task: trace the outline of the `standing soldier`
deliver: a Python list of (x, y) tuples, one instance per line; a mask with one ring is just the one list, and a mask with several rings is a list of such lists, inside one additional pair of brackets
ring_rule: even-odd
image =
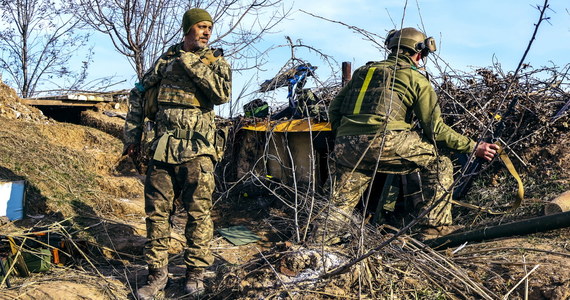
[(125, 153), (134, 157), (139, 153), (145, 113), (154, 101), (157, 113), (145, 117), (155, 118), (155, 137), (152, 144), (153, 155), (149, 164), (144, 187), (147, 236), (148, 240), (145, 246), (145, 255), (149, 271), (146, 285), (136, 291), (140, 299), (152, 299), (158, 291), (165, 288), (168, 280), (168, 252), (170, 236), (169, 219), (175, 198), (180, 198), (188, 217), (185, 232), (187, 243), (184, 254), (184, 261), (187, 266), (185, 292), (197, 296), (202, 295), (205, 289), (203, 284), (204, 270), (213, 263), (213, 256), (208, 246), (213, 236), (213, 223), (211, 218), (212, 196), (215, 186), (213, 171), (216, 154), (214, 143), (216, 131), (214, 106), (228, 102), (231, 90), (231, 68), (219, 51), (208, 47), (213, 21), (209, 13), (202, 9), (194, 8), (184, 12), (182, 24), (184, 36), (183, 42), (172, 46), (162, 55), (131, 92), (129, 102), (129, 110), (125, 127)]
[[(498, 149), (497, 145), (484, 142), (478, 143), (458, 133), (443, 122), (437, 96), (427, 78), (418, 71), (419, 64), (431, 52), (436, 50), (434, 39), (413, 28), (404, 28), (400, 30), (392, 30), (386, 39), (386, 47), (392, 51), (386, 60), (378, 62), (370, 62), (355, 71), (352, 79), (333, 100), (329, 109), (332, 127), (336, 134), (335, 147), (336, 169), (335, 180), (331, 200), (334, 207), (328, 215), (332, 228), (345, 226), (348, 219), (370, 182), (374, 171), (393, 174), (407, 174), (419, 169), (422, 176), (422, 188), (426, 201), (415, 205), (416, 212), (433, 204), (447, 193), (444, 199), (430, 212), (422, 223), (425, 227), (440, 230), (452, 224), (450, 191), (453, 181), (453, 168), (451, 160), (448, 156), (438, 153), (436, 143), (465, 154), (475, 150), (475, 156), (491, 160)], [(325, 243), (334, 243), (339, 241), (339, 236), (325, 235)], [(413, 129), (412, 120), (414, 115), (419, 124), (420, 130)]]

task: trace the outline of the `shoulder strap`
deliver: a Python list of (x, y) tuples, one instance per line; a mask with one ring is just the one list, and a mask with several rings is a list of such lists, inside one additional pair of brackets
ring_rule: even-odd
[[(384, 64), (376, 62), (372, 62), (367, 65), (368, 69), (365, 76), (361, 87), (359, 91), (357, 96), (352, 114), (360, 114), (363, 102), (367, 91), (375, 73), (378, 69), (378, 74), (375, 80), (381, 80), (386, 84), (391, 82), (394, 71), (393, 68)], [(380, 76), (380, 78), (377, 77)]]

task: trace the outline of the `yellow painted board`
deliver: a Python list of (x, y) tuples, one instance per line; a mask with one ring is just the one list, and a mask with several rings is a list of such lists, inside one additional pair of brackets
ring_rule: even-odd
[(279, 122), (272, 121), (254, 124), (242, 127), (242, 129), (253, 131), (263, 131), (286, 132), (298, 132), (321, 131), (331, 131), (331, 126), (330, 122), (317, 122), (319, 123), (310, 122), (306, 119), (298, 119), (294, 120)]

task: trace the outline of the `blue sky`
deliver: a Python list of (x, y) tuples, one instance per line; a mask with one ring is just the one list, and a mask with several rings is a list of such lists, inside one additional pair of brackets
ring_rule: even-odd
[[(335, 0), (285, 1), (294, 7), (292, 16), (277, 27), (274, 34), (268, 35), (258, 48), (263, 49), (286, 44), (285, 36), (290, 36), (294, 41), (300, 39), (304, 44), (312, 46), (333, 57), (337, 62), (352, 61), (353, 69), (371, 60), (381, 60), (386, 56), (362, 37), (345, 26), (313, 17), (300, 11), (304, 11), (360, 28), (384, 37), (389, 29), (400, 27), (403, 19), (403, 27), (423, 28), (429, 36), (433, 36), (438, 44), (438, 55), (455, 70), (468, 72), (477, 67), (491, 66), (495, 60), (500, 63), (504, 71), (514, 71), (530, 39), (539, 15), (536, 5), (542, 5), (545, 0), (479, 0), (475, 1), (457, 0), (409, 0), (405, 9), (405, 0), (355, 0), (349, 1)], [(546, 15), (550, 20), (541, 24), (537, 36), (525, 61), (534, 67), (557, 65), (562, 67), (570, 62), (567, 54), (570, 49), (570, 0), (551, 0)], [(96, 43), (94, 61), (91, 78), (114, 75), (127, 81), (119, 88), (128, 88), (134, 84), (134, 72), (128, 63), (112, 47), (109, 41), (102, 39)], [(271, 78), (290, 58), (290, 49), (279, 48), (270, 52), (265, 67), (267, 71), (261, 74), (234, 73), (234, 100), (248, 79), (253, 77), (255, 81)], [(299, 51), (296, 56), (320, 67), (316, 74), (323, 80), (331, 76), (331, 70), (317, 57), (305, 51)], [(437, 72), (431, 63), (427, 64), (428, 71)]]

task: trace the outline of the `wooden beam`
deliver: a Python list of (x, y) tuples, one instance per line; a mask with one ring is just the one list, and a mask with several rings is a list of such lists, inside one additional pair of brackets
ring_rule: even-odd
[(36, 99), (20, 99), (23, 104), (34, 106), (49, 106), (72, 107), (95, 107), (99, 103), (105, 102), (103, 101), (95, 101), (73, 100), (58, 100)]

